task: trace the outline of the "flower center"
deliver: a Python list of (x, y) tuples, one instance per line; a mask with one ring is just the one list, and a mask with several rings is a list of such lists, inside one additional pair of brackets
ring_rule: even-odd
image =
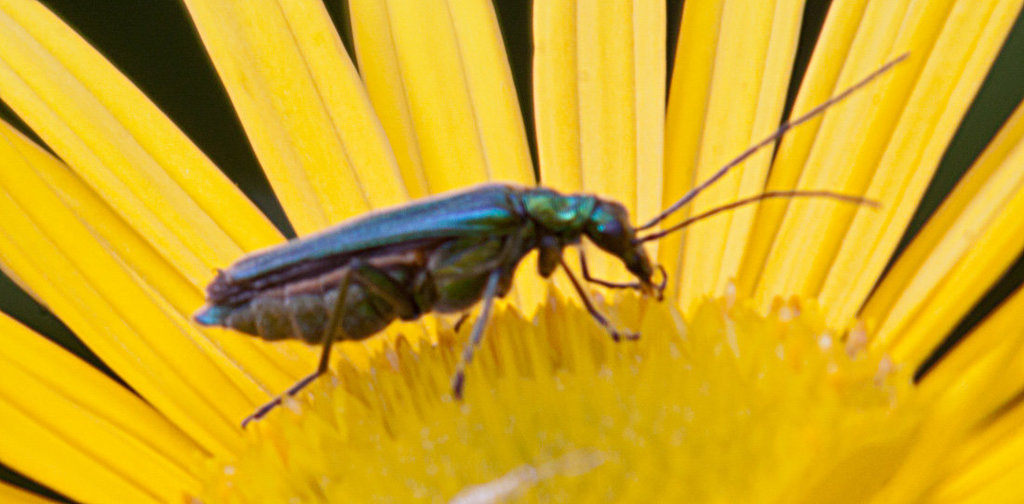
[(868, 350), (862, 333), (829, 331), (815, 308), (791, 303), (763, 316), (742, 304), (706, 300), (686, 322), (668, 305), (626, 294), (605, 308), (617, 323), (641, 331), (641, 340), (616, 343), (581, 308), (555, 294), (531, 322), (523, 319), (513, 308), (499, 306), (488, 326), (486, 338), (468, 372), (464, 402), (454, 402), (448, 389), (450, 375), (471, 325), (438, 334), (438, 343), (416, 349), (403, 338), (375, 356), (370, 371), (344, 362), (337, 365), (334, 380), (319, 380), (309, 404), (269, 416), (248, 450), (213, 473), (206, 489), (210, 500), (287, 502), (291, 499), (345, 502), (393, 501), (482, 502), (512, 498), (546, 501), (724, 501), (825, 500), (836, 495), (850, 500), (881, 485), (911, 439), (919, 418), (908, 404), (913, 396), (908, 373)]

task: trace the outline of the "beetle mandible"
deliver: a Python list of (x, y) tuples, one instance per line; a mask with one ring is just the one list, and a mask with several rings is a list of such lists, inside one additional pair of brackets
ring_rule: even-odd
[(627, 210), (617, 202), (594, 195), (580, 194), (564, 195), (546, 188), (488, 184), (458, 192), (443, 194), (349, 220), (327, 230), (246, 256), (219, 274), (207, 288), (207, 304), (194, 317), (202, 325), (227, 327), (270, 340), (295, 338), (324, 346), (317, 369), (245, 419), (242, 426), (265, 415), (287, 396), (293, 395), (327, 370), (333, 341), (366, 338), (379, 332), (396, 319), (412, 320), (430, 312), (463, 312), (482, 300), (482, 309), (452, 380), (453, 397), (460, 399), (467, 366), (481, 340), (495, 298), (508, 293), (519, 261), (532, 250), (538, 250), (538, 273), (546, 279), (561, 265), (591, 316), (617, 340), (638, 337), (615, 329), (590, 301), (582, 285), (563, 260), (563, 248), (580, 244), (584, 236), (599, 248), (618, 258), (637, 281), (629, 283), (615, 283), (591, 278), (581, 251), (584, 280), (611, 288), (630, 288), (660, 298), (668, 277), (661, 269), (661, 283), (654, 283), (655, 267), (644, 250), (643, 243), (670, 234), (693, 222), (728, 209), (769, 198), (784, 197), (825, 197), (862, 204), (875, 204), (863, 198), (824, 191), (776, 191), (757, 194), (689, 218), (662, 231), (639, 236), (637, 232), (653, 228), (756, 151), (771, 144), (791, 128), (808, 121), (906, 58), (905, 53), (800, 117), (782, 124), (773, 134), (743, 152), (652, 220), (637, 228), (631, 224)]

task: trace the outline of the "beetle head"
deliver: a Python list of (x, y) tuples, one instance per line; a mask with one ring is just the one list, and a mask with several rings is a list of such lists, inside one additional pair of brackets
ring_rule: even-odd
[(627, 210), (620, 203), (599, 199), (584, 228), (584, 233), (595, 245), (620, 259), (624, 265), (639, 281), (639, 288), (645, 295), (654, 295), (660, 297), (661, 287), (651, 282), (654, 269), (641, 243), (636, 241), (636, 233), (630, 221)]

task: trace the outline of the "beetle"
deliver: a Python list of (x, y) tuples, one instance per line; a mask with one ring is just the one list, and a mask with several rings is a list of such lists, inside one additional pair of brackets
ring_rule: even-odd
[(317, 369), (245, 419), (242, 426), (265, 415), (287, 396), (293, 395), (326, 371), (333, 341), (365, 339), (383, 330), (396, 319), (413, 320), (429, 312), (464, 312), (482, 300), (482, 308), (452, 380), (452, 395), (461, 398), (466, 368), (481, 340), (495, 298), (503, 296), (510, 290), (519, 261), (532, 250), (538, 250), (538, 273), (547, 279), (561, 265), (590, 315), (617, 340), (637, 338), (637, 334), (616, 330), (594, 306), (582, 285), (563, 260), (563, 249), (580, 244), (583, 237), (620, 260), (636, 282), (614, 283), (591, 277), (580, 252), (584, 280), (611, 288), (631, 288), (660, 299), (668, 278), (662, 268), (660, 282), (653, 281), (656, 270), (642, 245), (716, 213), (772, 197), (825, 197), (862, 204), (875, 204), (863, 198), (824, 191), (776, 191), (757, 194), (689, 218), (662, 231), (639, 236), (638, 232), (653, 228), (756, 151), (773, 143), (787, 130), (813, 118), (904, 59), (904, 54), (800, 117), (782, 125), (771, 136), (747, 149), (652, 220), (639, 227), (632, 226), (627, 209), (618, 202), (590, 194), (562, 194), (548, 188), (490, 184), (439, 195), (352, 219), (327, 230), (246, 256), (225, 270), (219, 271), (207, 289), (207, 304), (193, 317), (200, 325), (228, 327), (269, 340), (293, 338), (324, 346)]

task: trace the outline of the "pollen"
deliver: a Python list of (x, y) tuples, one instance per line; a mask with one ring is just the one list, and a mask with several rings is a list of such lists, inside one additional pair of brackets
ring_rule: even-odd
[(625, 294), (600, 307), (621, 327), (641, 332), (641, 339), (616, 343), (577, 303), (552, 290), (549, 301), (528, 321), (512, 306), (497, 305), (476, 360), (468, 369), (464, 401), (454, 401), (449, 390), (450, 375), (473, 323), (438, 333), (435, 343), (416, 346), (401, 338), (372, 355), (370, 367), (342, 361), (306, 394), (257, 424), (244, 453), (211, 469), (202, 500), (209, 502), (582, 502), (711, 501), (862, 501), (883, 486), (920, 425), (909, 373), (863, 343), (865, 329), (852, 322), (850, 330), (828, 329), (813, 302), (778, 302), (766, 316), (739, 300), (705, 300), (686, 318), (667, 304)]

